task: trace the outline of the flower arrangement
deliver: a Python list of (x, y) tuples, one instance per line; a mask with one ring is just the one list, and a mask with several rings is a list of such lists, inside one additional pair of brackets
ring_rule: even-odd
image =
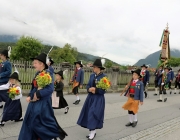
[(10, 87), (8, 91), (9, 95), (10, 98), (13, 99), (15, 98), (15, 96), (20, 94), (20, 92), (18, 88), (16, 87)]
[(140, 75), (143, 77), (145, 76), (145, 72), (141, 71)]
[(97, 82), (96, 87), (99, 88), (106, 90), (111, 86), (111, 82), (110, 81), (107, 77), (104, 77), (100, 79), (101, 80)]
[(46, 86), (52, 83), (52, 79), (49, 73), (47, 72), (43, 71), (37, 75), (35, 79), (37, 82), (38, 89), (44, 88)]

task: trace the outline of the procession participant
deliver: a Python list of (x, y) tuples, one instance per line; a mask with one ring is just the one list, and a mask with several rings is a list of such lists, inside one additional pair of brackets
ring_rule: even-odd
[(141, 81), (142, 81), (144, 86), (144, 90), (145, 98), (147, 97), (146, 86), (147, 85), (149, 84), (149, 76), (150, 78), (149, 74), (149, 70), (148, 72), (147, 67), (144, 63), (141, 67), (142, 68), (141, 71), (140, 76), (141, 74)]
[(171, 87), (174, 77), (174, 70), (173, 72), (171, 67), (170, 66), (169, 71), (171, 75), (171, 79), (169, 83), (169, 85), (170, 95), (172, 92), (172, 88)]
[(81, 89), (83, 84), (84, 78), (84, 72), (82, 68), (83, 66), (81, 61), (76, 61), (78, 62), (74, 62), (75, 68), (76, 66), (74, 74), (71, 80), (69, 81), (73, 83), (73, 87), (72, 91), (74, 94), (75, 96), (76, 94), (76, 101), (72, 104), (78, 105), (80, 101), (80, 99), (78, 94), (78, 90), (79, 86)]
[[(164, 94), (164, 96), (167, 96), (166, 89), (168, 89), (168, 85), (171, 79), (171, 73), (169, 71), (169, 67), (165, 67), (164, 70), (166, 72), (162, 73), (162, 77), (160, 78), (158, 82), (159, 89), (159, 93), (160, 97), (159, 95), (159, 100), (156, 101), (158, 102), (163, 102), (163, 99), (162, 94)], [(164, 100), (165, 103), (167, 101), (167, 97), (165, 97)]]
[(54, 85), (55, 89), (54, 90), (56, 94), (56, 97), (52, 97), (52, 101), (53, 109), (58, 109), (65, 108), (65, 110), (64, 114), (67, 114), (69, 109), (67, 102), (64, 98), (63, 94), (63, 90), (64, 86), (63, 81), (64, 77), (63, 79), (63, 71), (58, 71), (60, 72), (55, 73), (55, 80)]
[[(10, 47), (8, 52), (8, 50), (4, 50), (1, 52), (0, 53), (0, 57), (2, 61), (2, 63), (0, 65), (0, 85), (2, 85), (7, 84), (9, 80), (9, 76), (11, 75), (12, 67), (10, 61), (8, 60), (10, 56), (10, 53), (11, 49)], [(7, 92), (7, 90), (1, 90), (0, 97), (0, 108), (4, 108), (3, 107), (2, 101), (6, 102), (9, 98)]]
[(20, 100), (20, 98), (22, 98), (21, 88), (20, 86), (20, 82), (18, 74), (18, 71), (16, 71), (8, 78), (10, 78), (8, 83), (0, 86), (0, 92), (1, 90), (5, 90), (9, 89), (9, 95), (10, 97), (5, 104), (4, 110), (3, 111), (3, 115), (2, 119), (0, 123), (0, 126), (4, 126), (6, 121), (13, 120), (16, 122), (21, 121), (23, 120), (22, 115), (22, 108)]
[(133, 71), (133, 79), (128, 89), (125, 94), (128, 98), (127, 102), (121, 107), (125, 109), (126, 110), (128, 110), (129, 118), (129, 123), (126, 124), (127, 128), (129, 126), (135, 127), (137, 125), (138, 121), (137, 116), (138, 109), (139, 104), (143, 105), (143, 92), (144, 88), (143, 83), (138, 79), (141, 78), (140, 72), (142, 71), (140, 69), (136, 69), (138, 70)]
[(154, 95), (156, 96), (158, 92), (158, 82), (160, 77), (161, 79), (163, 68), (162, 70), (162, 66), (160, 66), (159, 69), (156, 70), (154, 74), (155, 76), (155, 94)]
[(105, 79), (106, 84), (109, 84), (109, 85), (106, 86), (110, 86), (110, 82), (109, 82), (104, 73), (101, 71), (105, 69), (102, 65), (101, 59), (96, 59), (94, 63), (93, 64), (93, 71), (94, 73), (90, 75), (90, 77), (89, 81), (87, 85), (87, 89), (88, 95), (83, 106), (78, 120), (77, 123), (79, 125), (90, 130), (90, 134), (87, 136), (88, 140), (93, 140), (96, 135), (96, 129), (102, 129), (103, 127), (104, 117), (105, 103), (105, 99), (104, 95), (107, 89), (103, 89), (100, 85), (99, 83), (103, 80), (104, 81)]
[(32, 87), (28, 96), (25, 100), (29, 103), (28, 105), (24, 119), (19, 136), (18, 140), (38, 140), (36, 139), (45, 140), (51, 140), (51, 139), (59, 137), (61, 140), (65, 138), (65, 136), (67, 136), (66, 132), (60, 127), (54, 115), (54, 113), (51, 104), (51, 95), (53, 91), (52, 75), (50, 71), (48, 70), (48, 66), (46, 63), (47, 55), (44, 53), (39, 54), (36, 58), (31, 58), (33, 61), (33, 65), (37, 73), (36, 73), (32, 83)]
[(54, 62), (53, 60), (50, 56), (49, 59), (47, 63), (49, 67), (49, 69), (53, 74), (54, 72), (54, 68), (51, 66), (55, 63)]
[(180, 70), (179, 68), (178, 72), (175, 77), (175, 89), (174, 94), (178, 93), (177, 90), (177, 86), (179, 90), (179, 95), (180, 93)]

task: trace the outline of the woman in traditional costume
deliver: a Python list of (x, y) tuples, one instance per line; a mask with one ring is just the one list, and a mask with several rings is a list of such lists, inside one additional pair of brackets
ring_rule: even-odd
[[(36, 57), (37, 58), (32, 58), (34, 67), (37, 72), (33, 81), (31, 90), (26, 100), (29, 103), (26, 112), (24, 119), (19, 136), (18, 140), (50, 140), (55, 139), (59, 137), (62, 140), (67, 136), (66, 132), (60, 127), (54, 115), (54, 113), (51, 104), (51, 95), (54, 89), (53, 90), (52, 76), (51, 72), (48, 70), (48, 65), (46, 64), (47, 56), (47, 55), (43, 53)], [(40, 81), (40, 77), (41, 78), (46, 75), (47, 79), (46, 79), (48, 84), (47, 84), (43, 87), (37, 86), (40, 85), (44, 85), (42, 84), (46, 81)]]
[(96, 129), (101, 129), (103, 128), (104, 118), (105, 103), (105, 99), (104, 94), (105, 94), (105, 90), (100, 88), (97, 88), (97, 83), (106, 75), (101, 72), (101, 71), (105, 69), (102, 65), (101, 60), (102, 59), (96, 59), (93, 65), (93, 69), (94, 73), (90, 75), (90, 77), (89, 81), (87, 85), (87, 89), (88, 95), (82, 109), (78, 120), (77, 123), (79, 125), (82, 127), (89, 129), (90, 133), (88, 136), (85, 136), (89, 139), (87, 140), (93, 140), (96, 135)]

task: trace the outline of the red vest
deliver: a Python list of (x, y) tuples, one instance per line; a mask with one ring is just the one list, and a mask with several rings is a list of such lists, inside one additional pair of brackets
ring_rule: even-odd
[(135, 92), (135, 90), (136, 82), (132, 82), (130, 86), (129, 92), (130, 94), (134, 94)]

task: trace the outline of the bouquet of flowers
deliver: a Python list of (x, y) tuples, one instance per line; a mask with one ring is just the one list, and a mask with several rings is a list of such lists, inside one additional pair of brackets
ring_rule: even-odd
[(52, 79), (49, 73), (44, 71), (43, 71), (37, 75), (35, 79), (37, 83), (38, 89), (44, 88), (46, 86), (52, 83)]
[(54, 81), (54, 88), (56, 88), (57, 84), (56, 85), (56, 81)]
[(99, 88), (106, 90), (111, 86), (111, 82), (110, 81), (107, 77), (104, 77), (100, 79), (101, 80), (97, 82), (96, 87)]
[(10, 98), (13, 99), (15, 98), (15, 96), (20, 94), (20, 92), (18, 88), (16, 87), (10, 87), (8, 91), (9, 95)]

